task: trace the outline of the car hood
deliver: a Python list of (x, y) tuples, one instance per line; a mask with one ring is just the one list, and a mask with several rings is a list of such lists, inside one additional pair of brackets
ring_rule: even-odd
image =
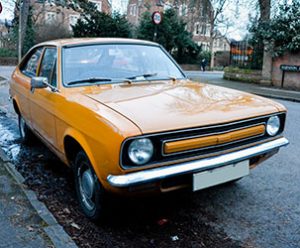
[(226, 88), (183, 80), (177, 83), (165, 82), (139, 83), (120, 85), (105, 85), (98, 87), (93, 87), (85, 90), (85, 95), (94, 100), (104, 104), (130, 120), (139, 127), (142, 133), (149, 133), (189, 128), (229, 122), (268, 114), (280, 111), (280, 106), (270, 100), (258, 96)]

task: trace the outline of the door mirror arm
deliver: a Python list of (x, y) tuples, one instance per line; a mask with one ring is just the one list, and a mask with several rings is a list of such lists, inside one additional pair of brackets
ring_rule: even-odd
[(36, 89), (40, 89), (49, 87), (50, 88), (52, 92), (59, 92), (59, 90), (55, 87), (50, 84), (49, 83), (47, 78), (45, 77), (33, 77), (31, 80), (31, 89), (30, 89), (33, 94), (35, 90)]

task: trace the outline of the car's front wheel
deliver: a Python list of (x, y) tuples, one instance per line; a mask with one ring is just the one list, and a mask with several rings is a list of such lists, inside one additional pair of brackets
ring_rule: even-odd
[(104, 192), (103, 188), (96, 175), (86, 154), (81, 150), (77, 155), (75, 160), (74, 169), (75, 183), (78, 200), (81, 207), (85, 215), (90, 219), (94, 221), (98, 220), (102, 217), (103, 213), (103, 206)]
[(34, 135), (30, 129), (27, 125), (24, 119), (20, 114), (18, 117), (18, 119), (19, 131), (21, 139), (23, 143), (27, 143), (27, 144), (32, 142), (35, 137), (34, 136)]

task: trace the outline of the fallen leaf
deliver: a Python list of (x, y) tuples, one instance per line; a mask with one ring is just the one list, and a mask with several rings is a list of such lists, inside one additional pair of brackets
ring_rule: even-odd
[(71, 212), (68, 208), (64, 208), (63, 211), (68, 214), (72, 213)]
[(168, 220), (164, 218), (163, 218), (159, 220), (158, 219), (157, 224), (160, 226), (162, 226), (166, 224), (167, 222), (168, 224)]
[(33, 232), (34, 230), (35, 229), (30, 226), (27, 226), (27, 228), (29, 232)]
[(73, 222), (72, 224), (71, 222), (71, 226), (79, 230), (80, 230), (79, 224), (78, 226), (77, 224)]
[(179, 238), (176, 234), (175, 236), (171, 236), (171, 240), (174, 241), (180, 240), (179, 239)]

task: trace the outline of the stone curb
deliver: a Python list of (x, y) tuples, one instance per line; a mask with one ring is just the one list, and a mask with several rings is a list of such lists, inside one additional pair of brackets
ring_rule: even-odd
[(266, 94), (258, 93), (253, 91), (249, 91), (253, 94), (259, 95), (260, 96), (267, 97), (280, 100), (284, 100), (294, 102), (300, 102), (300, 99), (298, 99), (291, 97), (286, 96), (282, 96), (271, 94)]
[(8, 84), (8, 80), (6, 78), (5, 80), (1, 80), (0, 83), (0, 87)]
[(37, 198), (36, 193), (31, 190), (26, 189), (23, 184), (25, 180), (23, 176), (16, 170), (14, 165), (10, 161), (10, 160), (5, 153), (1, 147), (0, 150), (0, 158), (3, 162), (6, 169), (12, 176), (20, 186), (23, 191), (27, 197), (29, 201), (40, 217), (47, 225), (43, 229), (52, 242), (56, 248), (76, 248), (77, 246), (75, 243), (60, 225), (52, 214), (47, 208), (44, 203), (40, 202)]

